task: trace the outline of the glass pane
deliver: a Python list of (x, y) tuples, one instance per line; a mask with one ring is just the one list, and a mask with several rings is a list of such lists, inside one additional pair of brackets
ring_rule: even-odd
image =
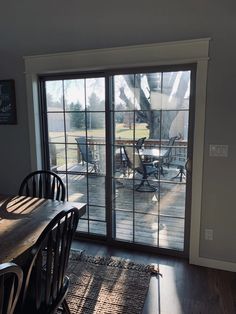
[(89, 200), (88, 200), (90, 205), (91, 205), (105, 206), (105, 178), (102, 176), (93, 174), (89, 174), (91, 175), (88, 175), (88, 184)]
[[(137, 99), (138, 98), (139, 100), (139, 93), (137, 93), (137, 91), (135, 87), (135, 75), (130, 74), (132, 75), (116, 75), (114, 78), (114, 96), (115, 96), (114, 100), (115, 110), (117, 111), (134, 110), (138, 103)], [(138, 95), (138, 96), (136, 99), (136, 95)]]
[(148, 85), (150, 92), (150, 100), (152, 109), (157, 110), (173, 110), (188, 109), (189, 107), (190, 82), (190, 77), (191, 71), (179, 71), (177, 72), (151, 73), (147, 74), (149, 84)]
[[(87, 203), (87, 178), (85, 175), (77, 174), (68, 174), (68, 183), (67, 190), (68, 188), (69, 201)], [(85, 218), (85, 216), (82, 217)]]
[(105, 113), (95, 112), (87, 112), (87, 131), (88, 137), (98, 138), (103, 139), (105, 138)]
[(182, 140), (187, 141), (188, 135), (189, 111), (163, 111), (162, 114), (162, 126), (161, 131), (162, 139), (166, 140), (172, 137), (177, 137)]
[(125, 157), (124, 151), (122, 146), (121, 145), (119, 146), (113, 146), (114, 154), (114, 174), (112, 174), (118, 178), (121, 178), (125, 176), (126, 176), (127, 164), (126, 155)]
[(105, 175), (106, 171), (106, 149), (105, 145), (99, 144), (95, 146), (95, 157), (98, 161), (98, 170), (100, 174), (101, 175)]
[(106, 223), (104, 222), (93, 221), (89, 221), (89, 232), (94, 234), (105, 235), (106, 235)]
[(84, 79), (73, 79), (71, 80), (65, 80), (64, 83), (64, 88), (65, 106), (65, 110), (68, 111), (80, 111), (85, 110), (85, 92)]
[(140, 192), (136, 191), (135, 194), (134, 204), (135, 206), (135, 212), (158, 215), (159, 211), (159, 182), (156, 180), (155, 182), (151, 180), (148, 180), (150, 184), (156, 187), (158, 187), (157, 191), (153, 192), (154, 193), (146, 192)]
[(184, 219), (178, 219), (169, 217), (161, 216), (159, 222), (160, 222), (159, 229), (160, 227), (159, 237), (159, 246), (164, 248), (173, 249), (177, 250), (182, 251), (184, 247)]
[(78, 161), (80, 169), (80, 172), (95, 174), (99, 174), (100, 173), (100, 169), (99, 160), (97, 157), (96, 149), (96, 145), (91, 141), (86, 141), (86, 137), (78, 137), (76, 139), (78, 146), (78, 152), (77, 150), (78, 156)]
[(56, 142), (60, 143), (61, 142), (65, 142), (64, 125), (64, 117), (63, 113), (48, 113), (48, 123), (49, 141), (52, 142)]
[(86, 135), (85, 120), (85, 113), (83, 112), (71, 112), (65, 114), (66, 120), (66, 134), (67, 142), (70, 143), (75, 143), (77, 137), (84, 136)]
[(106, 222), (105, 221), (106, 214), (105, 210), (105, 207), (91, 206), (90, 204), (89, 209), (89, 215), (90, 219), (94, 219), (102, 221)]
[(177, 146), (179, 147), (175, 147), (176, 153), (176, 154), (172, 156), (170, 163), (170, 166), (173, 171), (173, 176), (172, 174), (171, 180), (180, 183), (186, 183), (186, 168), (185, 170), (187, 159), (187, 147), (185, 146)]
[(134, 120), (134, 124), (133, 124), (132, 128), (134, 131), (134, 138), (136, 141), (141, 138), (149, 139), (149, 131), (147, 121), (144, 121), (143, 117), (142, 119), (144, 112), (142, 111), (136, 111), (135, 114)]
[(141, 109), (150, 111), (151, 110), (157, 110), (161, 109), (161, 101), (162, 97), (161, 93), (162, 83), (162, 73), (158, 72), (153, 72), (155, 73), (145, 73), (141, 74), (141, 85), (140, 85), (142, 92), (140, 105), (141, 103)]
[(88, 220), (80, 219), (79, 218), (78, 228), (77, 226), (77, 231), (82, 232), (86, 232), (87, 234), (88, 230)]
[(185, 209), (186, 185), (184, 184), (167, 183), (161, 182), (160, 187), (160, 213), (164, 215), (176, 217), (180, 218), (184, 218), (185, 213)]
[(78, 164), (78, 150), (77, 145), (67, 145), (67, 171), (79, 171)]
[(65, 146), (66, 145), (62, 144), (49, 143), (50, 164), (50, 168), (56, 170), (60, 170), (60, 167), (63, 167), (64, 170), (65, 166)]
[(157, 246), (158, 232), (158, 217), (154, 215), (142, 214), (135, 213), (135, 242), (144, 244), (148, 245)]
[(62, 111), (63, 109), (63, 81), (59, 80), (61, 81), (46, 81), (45, 85), (46, 87), (46, 99), (47, 111)]
[(115, 189), (116, 188), (113, 198), (114, 196), (113, 203), (113, 208), (119, 210), (117, 209), (121, 209), (127, 211), (133, 211), (133, 201), (134, 203), (133, 194), (134, 192), (133, 187), (133, 181), (132, 179), (128, 179), (124, 178), (126, 179), (117, 180), (113, 180), (114, 184)]
[(115, 223), (116, 239), (121, 240), (129, 241), (133, 241), (133, 214), (132, 212), (124, 211), (116, 211), (115, 214)]
[(162, 109), (166, 110), (187, 109), (189, 108), (190, 81), (190, 76), (191, 72), (189, 71), (180, 71), (176, 72), (164, 72), (163, 75), (162, 98)]
[(116, 140), (121, 142), (123, 139), (123, 142), (129, 139), (133, 139), (134, 133), (133, 127), (135, 119), (135, 116), (133, 112), (127, 111), (124, 111), (120, 112), (116, 112), (115, 115), (115, 134)]
[[(62, 173), (64, 174), (57, 173), (58, 175), (62, 180), (66, 188), (67, 188), (67, 178), (66, 174)], [(52, 171), (54, 171), (53, 168)]]
[(86, 97), (87, 111), (105, 111), (105, 79), (103, 78), (89, 78), (91, 79), (86, 79)]

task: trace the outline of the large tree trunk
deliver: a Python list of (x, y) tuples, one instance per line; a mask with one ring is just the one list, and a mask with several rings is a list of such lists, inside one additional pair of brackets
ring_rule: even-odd
[[(166, 96), (166, 100), (170, 96), (173, 90), (174, 83), (177, 77), (177, 72), (165, 72), (165, 81), (163, 85), (163, 78), (162, 73), (153, 73), (130, 75), (126, 75), (125, 79), (128, 85), (131, 90), (138, 89), (140, 94), (134, 93), (134, 96), (138, 102), (139, 101), (140, 108), (136, 111), (140, 121), (142, 121), (146, 123), (149, 130), (149, 138), (154, 139), (169, 139), (169, 131), (172, 123), (178, 113), (177, 110), (168, 111), (162, 110), (152, 110), (150, 99), (151, 92), (159, 91), (161, 94)], [(179, 81), (178, 87), (173, 95), (177, 101), (176, 103), (177, 109), (180, 107), (183, 102), (188, 86), (189, 79), (185, 72), (182, 72), (181, 77)], [(134, 108), (134, 104), (131, 100), (127, 98), (123, 86), (120, 90), (120, 98), (125, 102), (128, 109)], [(148, 84), (148, 88), (149, 96), (148, 98), (141, 86), (141, 79), (145, 74)]]

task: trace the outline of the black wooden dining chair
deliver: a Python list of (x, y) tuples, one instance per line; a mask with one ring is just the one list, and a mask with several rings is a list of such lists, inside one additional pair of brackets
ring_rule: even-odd
[(23, 272), (21, 268), (17, 265), (13, 263), (3, 263), (5, 264), (0, 264), (0, 314), (13, 314), (20, 292), (22, 285), (23, 276)]
[(70, 311), (65, 298), (69, 287), (69, 278), (65, 275), (67, 267), (72, 240), (78, 224), (79, 216), (79, 212), (77, 208), (74, 208), (62, 211), (54, 217), (41, 234), (29, 254), (28, 263), (25, 267), (25, 271), (26, 275), (23, 283), (22, 296), (22, 302), (19, 307), (18, 312), (24, 314), (28, 313), (33, 314), (40, 314), (55, 313), (60, 306), (62, 307), (65, 313), (70, 313)]
[(57, 200), (61, 201), (65, 201), (65, 187), (63, 182), (61, 178), (55, 173), (51, 171), (42, 170), (38, 170), (27, 175), (22, 182), (20, 186), (19, 193), (20, 196), (27, 196), (43, 198)]

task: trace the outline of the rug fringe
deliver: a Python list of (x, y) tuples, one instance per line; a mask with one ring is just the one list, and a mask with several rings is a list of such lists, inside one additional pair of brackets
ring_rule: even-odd
[(84, 250), (82, 251), (71, 250), (70, 255), (70, 259), (100, 265), (104, 265), (108, 266), (121, 268), (126, 269), (133, 270), (141, 272), (146, 272), (152, 274), (150, 275), (161, 276), (162, 278), (162, 274), (159, 271), (159, 267), (155, 264), (147, 264), (147, 265), (135, 263), (129, 260), (123, 258), (115, 257), (111, 257), (95, 256), (87, 255)]

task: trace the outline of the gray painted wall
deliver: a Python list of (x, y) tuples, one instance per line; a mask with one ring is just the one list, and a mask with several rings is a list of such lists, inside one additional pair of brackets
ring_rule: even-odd
[[(23, 55), (29, 55), (72, 51), (83, 49), (102, 48), (200, 38), (211, 37), (209, 70), (207, 90), (205, 145), (202, 210), (201, 227), (214, 229), (214, 241), (204, 241), (204, 232), (201, 232), (200, 252), (201, 256), (220, 260), (236, 262), (236, 227), (235, 185), (236, 171), (236, 143), (235, 139), (236, 127), (235, 119), (236, 111), (235, 95), (236, 71), (236, 4), (234, 0), (229, 1), (185, 0), (180, 1), (170, 0), (161, 1), (153, 0), (122, 0), (118, 1), (108, 0), (93, 1), (89, 0), (53, 0), (49, 1), (15, 0), (9, 1), (3, 0), (1, 4), (0, 17), (0, 79), (14, 78), (16, 82), (16, 96), (17, 102), (18, 124), (14, 126), (0, 126), (0, 141), (1, 145), (0, 164), (0, 193), (17, 193), (20, 181), (30, 169), (28, 140), (29, 142)], [(220, 158), (209, 158), (208, 153), (209, 143), (229, 145), (229, 155), (228, 159)]]

